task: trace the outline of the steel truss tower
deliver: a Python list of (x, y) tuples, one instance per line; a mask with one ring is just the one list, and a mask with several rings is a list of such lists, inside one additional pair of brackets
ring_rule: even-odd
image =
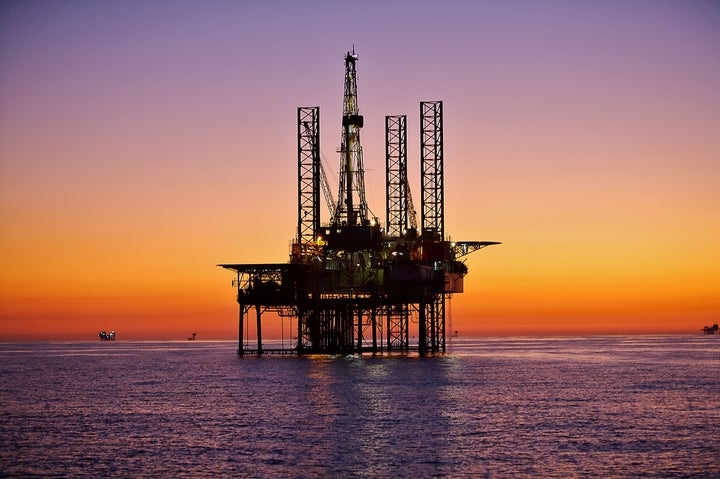
[(298, 128), (298, 218), (297, 243), (301, 244), (314, 241), (320, 226), (320, 188), (319, 107), (299, 107), (297, 120)]
[[(443, 124), (443, 101), (420, 102), (421, 131), (420, 140), (421, 161), (422, 233), (424, 239), (444, 244), (444, 189)], [(421, 305), (419, 324), (419, 339), (421, 346), (434, 351), (445, 351), (445, 291), (443, 290)], [(446, 260), (444, 250), (438, 252), (433, 243), (426, 243), (426, 247), (432, 245), (432, 251), (424, 252), (426, 259), (436, 263)]]
[[(354, 50), (345, 54), (345, 89), (343, 105), (340, 186), (337, 204), (329, 199), (330, 221), (323, 225), (320, 219), (320, 192), (330, 199), (320, 159), (319, 136), (319, 107), (300, 107), (297, 114), (298, 162), (298, 212), (297, 233), (288, 263), (254, 264), (220, 264), (236, 274), (233, 285), (237, 289), (239, 342), (238, 355), (276, 353), (317, 354), (380, 353), (417, 351), (420, 355), (446, 352), (446, 299), (449, 294), (462, 292), (467, 268), (458, 258), (497, 242), (452, 242), (445, 240), (444, 223), (442, 102), (421, 102), (421, 158), (422, 229), (419, 235), (407, 175), (407, 123), (405, 115), (386, 117), (386, 230), (372, 217), (365, 199), (363, 160), (359, 133), (364, 121), (357, 107), (356, 56)], [(285, 332), (285, 321), (290, 320), (289, 346), (285, 346), (285, 335), (279, 347), (263, 344), (263, 315), (269, 312)], [(251, 345), (250, 330), (255, 336), (256, 345)]]
[[(404, 237), (415, 238), (417, 234), (417, 228), (407, 175), (407, 116), (403, 115), (385, 116), (386, 162), (386, 235), (390, 238), (400, 238)], [(397, 304), (386, 309), (387, 339), (387, 348), (393, 350), (407, 350), (409, 346), (409, 322), (413, 309), (407, 304)], [(401, 245), (397, 244), (396, 249)]]
[(423, 235), (440, 241), (444, 240), (444, 182), (443, 159), (443, 106), (442, 101), (420, 102), (421, 126), (421, 177), (422, 199), (422, 231)]
[(386, 234), (391, 237), (404, 235), (409, 227), (409, 187), (407, 179), (407, 144), (406, 115), (399, 116), (386, 116), (386, 229)]
[(363, 126), (364, 122), (363, 116), (359, 114), (357, 87), (356, 63), (358, 58), (354, 51), (346, 53), (345, 60), (345, 74), (341, 146), (339, 152), (341, 156), (341, 164), (339, 188), (336, 213), (331, 223), (346, 226), (364, 225), (368, 223), (368, 208), (365, 195), (363, 158), (360, 140), (360, 130)]

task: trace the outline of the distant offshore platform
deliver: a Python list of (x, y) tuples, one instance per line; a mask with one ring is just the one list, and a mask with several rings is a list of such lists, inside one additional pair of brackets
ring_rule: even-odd
[[(421, 355), (446, 352), (446, 300), (454, 293), (462, 293), (467, 267), (459, 258), (499, 242), (489, 241), (451, 241), (446, 237), (444, 217), (443, 102), (420, 102), (421, 208), (419, 228), (407, 176), (407, 115), (385, 117), (386, 184), (385, 224), (384, 228), (366, 203), (363, 158), (360, 135), (365, 119), (359, 113), (356, 68), (358, 57), (353, 48), (345, 57), (344, 92), (341, 132), (339, 187), (336, 198), (332, 196), (320, 153), (320, 107), (299, 107), (297, 111), (297, 163), (298, 173), (297, 234), (292, 243), (289, 262), (265, 264), (224, 264), (218, 265), (236, 273), (233, 282), (239, 306), (238, 325), (238, 355), (271, 353), (316, 354), (346, 354), (417, 351)], [(289, 319), (290, 339), (288, 346), (270, 348), (263, 345), (263, 315), (269, 311), (274, 321)], [(249, 321), (254, 309), (256, 346), (250, 348)], [(329, 222), (321, 222), (321, 194), (329, 212)]]

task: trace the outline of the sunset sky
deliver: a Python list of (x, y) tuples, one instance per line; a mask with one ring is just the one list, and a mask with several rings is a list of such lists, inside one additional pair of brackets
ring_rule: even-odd
[(720, 3), (716, 1), (248, 1), (25, 1), (0, 2), (0, 339), (95, 339), (98, 329), (115, 329), (120, 339), (183, 339), (195, 331), (201, 339), (237, 337), (237, 306), (229, 272), (215, 266), (220, 263), (286, 262), (297, 222), (296, 107), (320, 106), (321, 150), (337, 174), (342, 105), (344, 53), (354, 47), (358, 55), (358, 88), (369, 208), (384, 216), (384, 116), (408, 114), (410, 185), (419, 204), (419, 101), (444, 100), (446, 231), (454, 240), (502, 241), (468, 257), (465, 293), (452, 297), (450, 323), (464, 335), (644, 332), (699, 333), (702, 326), (720, 321)]

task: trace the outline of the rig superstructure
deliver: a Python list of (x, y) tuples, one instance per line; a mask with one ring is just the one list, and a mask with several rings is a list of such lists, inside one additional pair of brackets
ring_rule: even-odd
[[(407, 119), (406, 115), (386, 117), (386, 221), (384, 229), (368, 207), (365, 196), (363, 160), (360, 133), (364, 120), (358, 109), (356, 65), (358, 58), (354, 50), (345, 54), (345, 71), (341, 145), (339, 150), (341, 161), (337, 199), (332, 198), (320, 156), (319, 107), (299, 107), (297, 113), (298, 165), (298, 224), (288, 263), (266, 264), (220, 264), (237, 275), (232, 284), (237, 290), (239, 334), (238, 355), (274, 352), (304, 354), (345, 354), (393, 351), (417, 351), (421, 354), (446, 352), (446, 301), (450, 294), (463, 292), (463, 281), (468, 269), (459, 258), (497, 242), (481, 241), (452, 242), (446, 239), (444, 227), (443, 106), (442, 101), (420, 102), (421, 136), (421, 227), (419, 232), (407, 176)], [(293, 337), (289, 347), (263, 348), (262, 321), (265, 312), (273, 312), (282, 319), (289, 316)], [(251, 349), (242, 334), (254, 308), (257, 346)], [(320, 194), (325, 196), (331, 220), (322, 225), (320, 215)]]

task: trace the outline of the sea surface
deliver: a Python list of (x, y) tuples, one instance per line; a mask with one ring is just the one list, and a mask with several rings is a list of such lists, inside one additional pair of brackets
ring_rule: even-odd
[(414, 354), (402, 356), (237, 357), (235, 341), (0, 343), (0, 477), (152, 477), (419, 478), (432, 477), (485, 478), (551, 477), (608, 478), (720, 477), (720, 336), (625, 336), (453, 339), (448, 354), (421, 358)]

